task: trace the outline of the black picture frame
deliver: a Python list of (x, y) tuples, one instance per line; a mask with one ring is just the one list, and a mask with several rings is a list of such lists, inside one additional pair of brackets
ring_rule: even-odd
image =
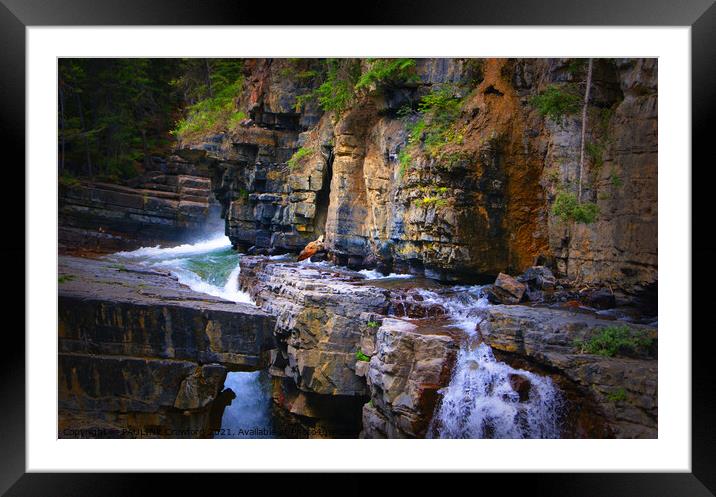
[[(26, 26), (103, 25), (237, 25), (340, 24), (348, 22), (353, 25), (552, 25), (691, 26), (692, 70), (692, 267), (699, 269), (698, 281), (713, 282), (716, 247), (705, 217), (712, 211), (710, 186), (716, 163), (716, 152), (709, 134), (716, 106), (716, 6), (712, 0), (693, 0), (673, 2), (666, 0), (591, 0), (585, 3), (572, 0), (457, 0), (448, 4), (434, 0), (366, 2), (341, 14), (339, 4), (322, 1), (273, 7), (264, 3), (233, 0), (192, 1), (102, 0), (0, 0), (0, 138), (3, 152), (6, 213), (3, 232), (13, 234), (0, 245), (3, 261), (25, 260), (25, 220), (17, 208), (25, 205), (25, 170), (19, 165), (25, 163), (25, 30)], [(203, 493), (219, 484), (266, 485), (277, 489), (309, 485), (301, 475), (244, 475), (25, 473), (25, 342), (19, 326), (4, 326), (0, 386), (3, 410), (0, 431), (0, 493), (10, 496), (41, 495), (106, 496), (145, 493), (184, 495)], [(709, 344), (713, 326), (692, 327), (692, 473), (669, 473), (495, 474), (463, 475), (459, 478), (480, 479), (482, 485), (498, 484), (504, 490), (554, 496), (704, 496), (716, 494), (716, 431), (710, 425), (716, 417), (716, 383)], [(15, 282), (4, 307), (7, 315), (17, 316), (24, 330), (23, 307), (25, 296), (17, 282), (24, 281), (24, 268), (15, 262), (7, 262), (3, 272), (7, 279)], [(323, 478), (320, 487), (342, 493), (362, 494), (367, 480), (362, 475), (345, 475), (337, 486)], [(671, 289), (667, 291), (692, 291), (693, 316), (705, 314), (711, 294), (697, 290), (695, 278), (692, 289)], [(403, 489), (402, 485), (375, 475), (369, 482), (384, 493)], [(421, 487), (433, 479), (425, 474), (410, 476), (413, 483)], [(688, 336), (689, 330), (666, 330)], [(465, 482), (453, 480), (452, 488)]]

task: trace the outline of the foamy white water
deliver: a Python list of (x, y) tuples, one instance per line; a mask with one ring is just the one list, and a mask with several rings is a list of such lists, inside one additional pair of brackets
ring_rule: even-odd
[(126, 261), (150, 267), (160, 268), (168, 270), (177, 277), (180, 283), (185, 285), (196, 291), (238, 303), (254, 303), (249, 295), (239, 289), (240, 260), (241, 255), (232, 250), (229, 239), (223, 235), (218, 235), (190, 244), (184, 244), (179, 246), (163, 248), (159, 246), (149, 247), (143, 247), (133, 251), (119, 252), (108, 257), (118, 261)]
[(221, 430), (214, 438), (275, 438), (271, 409), (271, 381), (266, 370), (263, 371), (243, 372), (229, 372), (226, 379), (224, 386), (231, 389), (237, 395), (224, 410), (221, 423)]
[(375, 279), (385, 279), (390, 278), (397, 279), (408, 278), (412, 278), (415, 276), (411, 274), (405, 274), (391, 273), (387, 275), (383, 275), (383, 274), (376, 270), (372, 270), (365, 269), (363, 270), (357, 271), (365, 277), (365, 278), (370, 280)]
[[(459, 352), (449, 385), (441, 390), (442, 398), (431, 424), (429, 435), (436, 438), (560, 438), (560, 416), (563, 403), (561, 395), (549, 377), (543, 377), (527, 371), (514, 368), (496, 359), (491, 348), (480, 341), (476, 329), (484, 318), (488, 303), (479, 286), (461, 288), (454, 296), (446, 297), (424, 290), (420, 293), (426, 300), (441, 304), (446, 309), (454, 325), (463, 330), (467, 337)], [(523, 383), (523, 399), (512, 385)]]
[(149, 258), (165, 259), (172, 256), (196, 254), (203, 253), (222, 248), (230, 248), (231, 244), (228, 238), (224, 235), (217, 235), (208, 239), (202, 240), (195, 243), (163, 248), (158, 245), (151, 247), (142, 247), (133, 251), (123, 251), (112, 254), (117, 257), (134, 259)]

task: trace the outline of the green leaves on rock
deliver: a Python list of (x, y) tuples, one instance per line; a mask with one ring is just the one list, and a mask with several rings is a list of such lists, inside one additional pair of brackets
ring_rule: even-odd
[[(330, 58), (324, 60), (323, 82), (312, 92), (298, 97), (296, 103), (296, 109), (301, 110), (309, 100), (315, 100), (322, 109), (327, 112), (333, 112), (338, 116), (351, 106), (359, 93), (418, 80), (415, 71), (415, 59), (367, 59), (365, 71), (361, 69), (361, 59), (338, 59)], [(311, 77), (318, 77), (318, 72), (312, 72)]]
[(196, 101), (186, 108), (184, 117), (178, 121), (172, 133), (180, 139), (188, 139), (208, 133), (223, 131), (237, 126), (240, 122), (248, 117), (246, 113), (236, 108), (235, 101), (243, 89), (243, 77), (242, 73), (243, 61), (239, 59), (190, 59), (185, 62), (184, 76), (173, 83), (175, 87), (181, 88)]
[(301, 147), (300, 149), (296, 151), (293, 155), (287, 162), (288, 165), (291, 170), (295, 169), (308, 157), (313, 155), (313, 150), (305, 147)]
[(367, 59), (368, 69), (362, 73), (355, 86), (355, 90), (367, 89), (373, 86), (387, 86), (404, 84), (408, 82), (417, 82), (419, 79), (415, 71), (415, 59), (406, 58), (390, 59)]
[(541, 115), (551, 119), (559, 124), (563, 123), (564, 119), (567, 115), (573, 114), (579, 111), (581, 101), (581, 97), (569, 87), (565, 86), (551, 85), (539, 94), (534, 96), (530, 99), (530, 103), (535, 106)]
[(360, 361), (369, 362), (371, 357), (365, 354), (359, 349), (360, 350), (357, 350), (355, 355), (357, 360)]
[(576, 196), (572, 193), (566, 192), (559, 192), (556, 197), (552, 209), (552, 214), (558, 217), (563, 221), (572, 221), (584, 224), (589, 224), (594, 223), (599, 214), (599, 208), (595, 203), (589, 202), (578, 203)]
[(614, 325), (605, 327), (600, 330), (586, 341), (582, 340), (578, 340), (574, 342), (574, 346), (581, 352), (609, 357), (613, 357), (619, 354), (624, 355), (630, 355), (647, 354), (655, 341), (642, 330), (635, 330), (626, 325)]

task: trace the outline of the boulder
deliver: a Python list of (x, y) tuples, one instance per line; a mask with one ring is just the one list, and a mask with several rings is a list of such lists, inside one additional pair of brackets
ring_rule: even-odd
[(375, 354), (371, 359), (366, 377), (371, 395), (371, 403), (364, 405), (362, 438), (412, 438), (425, 436), (439, 397), (438, 391), (448, 385), (458, 348), (457, 340), (447, 335), (422, 327), (420, 322), (414, 323), (398, 319), (386, 318), (375, 335)]
[(556, 279), (551, 270), (544, 266), (532, 266), (526, 270), (523, 274), (518, 277), (517, 280), (528, 285), (531, 288), (541, 290), (553, 290), (556, 283)]
[(510, 374), (509, 377), (510, 384), (514, 391), (518, 393), (520, 402), (525, 402), (529, 399), (529, 395), (531, 388), (531, 384), (529, 380), (525, 376), (517, 374)]
[(599, 309), (609, 309), (615, 307), (616, 301), (614, 294), (608, 288), (602, 288), (594, 290), (589, 290), (582, 293), (581, 296), (586, 303), (590, 306)]
[(488, 291), (488, 297), (493, 303), (506, 304), (516, 304), (520, 302), (526, 291), (526, 285), (520, 282), (516, 279), (505, 273), (499, 273), (498, 277), (493, 285)]

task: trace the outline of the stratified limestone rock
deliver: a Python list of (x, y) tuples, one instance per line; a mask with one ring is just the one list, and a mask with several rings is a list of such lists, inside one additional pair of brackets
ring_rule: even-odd
[(428, 330), (406, 321), (386, 318), (372, 339), (374, 346), (365, 348), (374, 350), (366, 376), (371, 395), (371, 402), (363, 407), (363, 425), (362, 438), (412, 438), (425, 436), (438, 400), (438, 390), (448, 385), (458, 346), (456, 340), (443, 332)]
[[(581, 116), (565, 115), (560, 123), (540, 115), (531, 99), (549, 86), (583, 86), (584, 73), (568, 59), (419, 59), (416, 63), (418, 81), (366, 93), (342, 114), (322, 114), (313, 101), (298, 114), (289, 104), (312, 90), (317, 81), (291, 77), (297, 70), (284, 60), (257, 60), (247, 65), (247, 84), (238, 104), (252, 115), (252, 120), (225, 133), (182, 144), (186, 149), (203, 150), (214, 163), (212, 185), (223, 206), (228, 234), (235, 245), (261, 253), (298, 251), (308, 242), (324, 234), (334, 262), (345, 265), (415, 272), (446, 280), (484, 277), (502, 272), (518, 273), (542, 260), (560, 277), (635, 294), (652, 287), (657, 280), (656, 233), (657, 72), (655, 59), (595, 60), (587, 135), (591, 151), (585, 169), (583, 200), (598, 203), (600, 214), (594, 224), (566, 223), (550, 212), (557, 192), (576, 184), (581, 136)], [(439, 157), (413, 153), (407, 164), (398, 160), (409, 145), (405, 119), (396, 118), (397, 111), (443, 84), (456, 84), (464, 98), (458, 128), (462, 139), (446, 146)], [(310, 151), (309, 157), (289, 167), (286, 162), (300, 147)], [(301, 61), (304, 70), (316, 69), (311, 61)], [(540, 300), (540, 294), (532, 292), (531, 300)]]
[(202, 366), (196, 369), (193, 374), (183, 380), (174, 403), (175, 408), (183, 410), (194, 410), (206, 407), (215, 399), (223, 387), (227, 372), (226, 368), (222, 366), (213, 364)]
[(133, 248), (164, 242), (174, 242), (215, 232), (222, 227), (216, 223), (220, 209), (211, 192), (211, 183), (208, 177), (208, 166), (199, 158), (194, 158), (195, 162), (189, 162), (178, 156), (172, 156), (167, 161), (153, 162), (153, 169), (123, 185), (97, 182), (80, 182), (72, 185), (60, 184), (59, 195), (59, 241), (61, 250), (71, 250), (76, 249), (103, 252)]
[[(638, 292), (654, 284), (658, 278), (657, 229), (658, 225), (657, 166), (658, 145), (657, 132), (658, 112), (657, 59), (617, 59), (611, 69), (614, 89), (621, 93), (621, 98), (614, 102), (610, 111), (602, 111), (604, 132), (592, 131), (591, 142), (604, 147), (600, 152), (602, 164), (591, 164), (589, 170), (595, 177), (586, 198), (595, 201), (601, 213), (594, 224), (575, 224), (570, 227), (550, 216), (550, 248), (557, 260), (559, 270), (572, 279), (578, 279), (586, 283), (605, 283), (630, 292)], [(548, 153), (547, 160), (559, 160)]]
[[(188, 437), (209, 436), (212, 404), (221, 389), (228, 369), (255, 370), (266, 366), (274, 344), (273, 335), (274, 319), (254, 306), (229, 302), (193, 291), (181, 285), (167, 273), (130, 265), (121, 266), (105, 261), (61, 256), (59, 267), (59, 400), (61, 436), (76, 436), (73, 428), (99, 427), (104, 430), (100, 436), (135, 436), (136, 432), (155, 427), (189, 429), (186, 433), (153, 432), (148, 436)], [(123, 430), (131, 430), (131, 435), (122, 435)]]
[(363, 280), (357, 274), (348, 272), (342, 274), (334, 270), (300, 264), (276, 262), (260, 257), (243, 257), (240, 277), (241, 287), (248, 291), (262, 309), (276, 316), (275, 332), (281, 353), (276, 358), (272, 369), (284, 370), (285, 374), (294, 380), (299, 389), (320, 394), (335, 395), (366, 395), (365, 381), (355, 374), (356, 353), (361, 339), (361, 331), (367, 324), (366, 313), (384, 314), (389, 304), (387, 293), (373, 287), (356, 285), (356, 281)]
[[(488, 309), (488, 318), (481, 328), (484, 339), (494, 350), (504, 352), (506, 362), (523, 357), (537, 365), (559, 373), (578, 385), (596, 402), (599, 411), (594, 414), (602, 417), (617, 438), (655, 438), (657, 434), (657, 361), (650, 357), (609, 357), (580, 353), (579, 346), (575, 342), (587, 340), (602, 329), (616, 323), (588, 315), (553, 309), (522, 306), (493, 306)], [(656, 330), (645, 326), (629, 324), (632, 329), (642, 331), (656, 340)]]
[(187, 360), (203, 363), (223, 363), (233, 368), (256, 369), (267, 363), (269, 352), (274, 346), (272, 332), (274, 319), (256, 307), (248, 304), (238, 304), (196, 292), (181, 285), (168, 273), (129, 264), (120, 266), (108, 261), (67, 257), (60, 257), (59, 273), (69, 279), (59, 284), (59, 340), (60, 352), (159, 358)]

